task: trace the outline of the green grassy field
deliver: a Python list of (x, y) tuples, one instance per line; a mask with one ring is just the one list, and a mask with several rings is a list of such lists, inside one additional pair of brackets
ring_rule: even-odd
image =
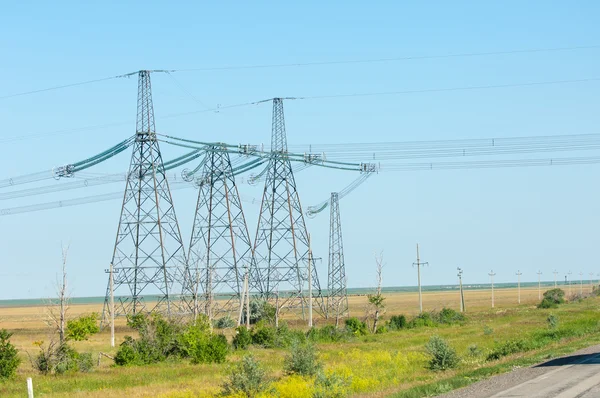
[[(393, 396), (400, 397), (419, 397), (440, 393), (510, 369), (514, 366), (523, 366), (586, 346), (600, 342), (600, 298), (590, 298), (579, 302), (566, 304), (557, 309), (543, 310), (535, 308), (533, 299), (520, 306), (491, 309), (479, 309), (468, 314), (468, 320), (462, 325), (417, 328), (355, 338), (349, 342), (318, 344), (319, 355), (325, 366), (325, 371), (342, 376), (348, 380), (347, 393), (352, 396), (371, 397)], [(148, 397), (152, 396), (173, 397), (213, 396), (217, 393), (230, 365), (192, 365), (187, 362), (167, 363), (138, 367), (114, 367), (109, 359), (103, 358), (100, 365), (90, 373), (55, 376), (42, 376), (33, 371), (24, 352), (36, 353), (33, 341), (44, 339), (44, 330), (32, 328), (11, 328), (15, 332), (14, 341), (23, 353), (23, 362), (16, 378), (0, 385), (0, 397), (20, 397), (26, 394), (26, 377), (33, 377), (36, 397), (50, 396), (55, 397)], [(282, 374), (283, 359), (288, 350), (253, 348), (249, 350), (267, 369), (273, 380), (273, 385), (279, 397), (312, 397), (312, 380)], [(423, 347), (434, 333), (450, 341), (462, 359), (458, 368), (444, 372), (435, 372), (427, 369), (427, 356)], [(522, 339), (529, 344), (529, 349), (494, 361), (486, 361), (486, 357), (500, 342)], [(98, 351), (111, 352), (106, 332), (101, 332), (89, 341), (74, 343), (75, 348), (83, 352), (92, 352), (96, 359)], [(555, 332), (549, 333), (546, 319), (549, 313), (559, 316), (559, 325)], [(231, 353), (228, 363), (238, 361), (247, 351)], [(120, 342), (125, 334), (132, 334), (125, 327), (119, 327), (116, 340)], [(390, 307), (385, 318), (398, 313), (391, 298)], [(470, 355), (470, 345), (477, 345), (477, 355)], [(353, 306), (361, 305), (363, 298), (353, 298)]]

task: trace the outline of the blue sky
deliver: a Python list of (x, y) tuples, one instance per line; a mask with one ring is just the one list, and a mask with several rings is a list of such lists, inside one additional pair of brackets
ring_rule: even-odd
[[(0, 20), (0, 48), (3, 55), (0, 96), (147, 69), (174, 69), (396, 57), (596, 45), (600, 44), (599, 5), (594, 1), (414, 2), (236, 2), (203, 4), (199, 2), (72, 2), (13, 2), (3, 5)], [(514, 281), (517, 268), (523, 272), (522, 281), (537, 280), (538, 268), (551, 281), (553, 268), (563, 273), (598, 272), (598, 165), (562, 167), (396, 173), (380, 173), (341, 202), (348, 281), (353, 288), (375, 284), (373, 252), (383, 251), (385, 259), (384, 282), (387, 286), (416, 284), (416, 272), (411, 266), (417, 241), (429, 266), (423, 273), (423, 284), (455, 283), (457, 266), (463, 267), (465, 283), (484, 282), (493, 267), (498, 282)], [(269, 104), (169, 118), (164, 116), (280, 96), (308, 96), (501, 84), (600, 77), (600, 49), (359, 64), (174, 73), (174, 77), (192, 96), (183, 92), (167, 74), (152, 76), (157, 131), (205, 141), (269, 143), (271, 108)], [(599, 133), (600, 82), (570, 84), (473, 91), (295, 101), (285, 102), (288, 144), (396, 141)], [(119, 79), (25, 96), (0, 99), (0, 179), (41, 171), (90, 156), (134, 134), (137, 78)], [(60, 265), (60, 242), (70, 242), (69, 271), (74, 296), (103, 295), (121, 206), (119, 200), (1, 218), (0, 299), (49, 296)], [(354, 174), (310, 169), (296, 176), (304, 207), (320, 202), (355, 179)], [(51, 201), (122, 190), (120, 185), (0, 202), (0, 208)], [(173, 192), (185, 242), (189, 241), (196, 195), (191, 189)], [(307, 221), (316, 256), (327, 257), (329, 218), (327, 212)], [(126, 171), (130, 155), (125, 153), (92, 171), (101, 173)], [(46, 133), (117, 122), (129, 124), (56, 135)], [(258, 204), (245, 207), (252, 236), (255, 229)], [(260, 198), (261, 188), (239, 185), (243, 197)], [(42, 137), (3, 142), (7, 138), (34, 134)], [(163, 147), (165, 160), (182, 152)], [(326, 261), (318, 265), (325, 286)]]

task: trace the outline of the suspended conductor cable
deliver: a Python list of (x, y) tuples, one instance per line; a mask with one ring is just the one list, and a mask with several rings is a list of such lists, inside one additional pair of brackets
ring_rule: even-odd
[(484, 56), (507, 55), (529, 53), (566, 51), (571, 50), (578, 50), (599, 49), (600, 45), (592, 45), (588, 46), (577, 46), (513, 50), (486, 52), (470, 52), (450, 54), (411, 56), (407, 56), (383, 58), (352, 60), (341, 60), (323, 61), (303, 62), (280, 64), (263, 64), (235, 66), (224, 66), (199, 68), (181, 69), (174, 70), (176, 72), (215, 71), (276, 68), (295, 67), (350, 64), (380, 63), (404, 61), (453, 58)]

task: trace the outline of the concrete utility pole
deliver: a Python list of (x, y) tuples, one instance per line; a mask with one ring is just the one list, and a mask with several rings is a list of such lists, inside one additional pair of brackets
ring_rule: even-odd
[(557, 277), (558, 271), (557, 273), (556, 268), (553, 272), (554, 276), (554, 288), (557, 288)]
[(572, 273), (570, 270), (567, 275), (569, 276), (565, 276), (566, 280), (568, 281), (569, 287), (569, 296), (573, 295), (572, 294), (572, 283), (570, 275), (572, 275)]
[(460, 310), (461, 312), (465, 312), (466, 310), (465, 306), (463, 289), (462, 280), (462, 276), (463, 272), (461, 268), (459, 267), (456, 269), (458, 270), (458, 274), (457, 275), (459, 279), (460, 299)]
[(583, 272), (580, 271), (579, 276), (580, 274), (580, 293), (582, 296), (583, 292)]
[(542, 273), (541, 270), (538, 270), (537, 275), (538, 273), (538, 300), (541, 300), (541, 277)]
[(517, 291), (519, 295), (519, 304), (521, 304), (521, 275), (523, 275), (523, 273), (521, 271), (517, 270)]
[(111, 334), (111, 347), (115, 347), (115, 322), (114, 324), (115, 319), (114, 296), (114, 267), (112, 261), (110, 264), (109, 270), (110, 276), (109, 274), (110, 297), (110, 304), (111, 324), (110, 328)]
[(418, 283), (419, 305), (419, 310), (421, 314), (423, 311), (422, 298), (421, 283), (421, 279), (420, 270), (422, 266), (428, 265), (428, 262), (420, 262), (419, 248), (419, 244), (416, 245), (417, 249), (417, 259), (416, 263), (413, 263), (413, 266), (416, 266), (418, 271)]
[(490, 276), (491, 280), (491, 307), (494, 308), (494, 276), (497, 275), (495, 274), (492, 269), (488, 275)]

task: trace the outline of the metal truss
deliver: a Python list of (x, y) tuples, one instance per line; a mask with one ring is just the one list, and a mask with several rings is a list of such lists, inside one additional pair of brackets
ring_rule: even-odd
[(343, 245), (338, 192), (331, 193), (330, 214), (329, 260), (328, 267), (328, 284), (327, 307), (327, 318), (336, 318), (336, 325), (340, 318), (348, 316), (349, 312), (344, 258), (343, 249)]
[[(274, 98), (273, 106), (271, 156), (267, 174), (254, 246), (254, 263), (257, 271), (251, 274), (253, 289), (258, 290), (262, 299), (277, 301), (280, 312), (288, 310), (300, 311), (304, 319), (308, 306), (308, 270), (309, 240), (302, 209), (290, 161), (288, 157), (283, 102), (281, 98)], [(312, 266), (313, 296), (316, 300), (316, 309), (324, 315), (325, 309), (316, 267)]]
[(203, 312), (211, 319), (219, 314), (238, 312), (240, 305), (245, 275), (251, 269), (252, 255), (252, 246), (229, 155), (225, 149), (218, 146), (212, 146), (206, 149), (207, 153), (201, 177), (196, 181), (200, 186), (188, 257), (190, 262), (193, 284), (194, 300), (192, 306), (194, 313)]
[[(115, 316), (125, 316), (145, 312), (157, 311), (169, 316), (185, 310), (180, 301), (180, 294), (187, 279), (187, 262), (179, 228), (156, 134), (151, 90), (150, 71), (139, 71), (138, 87), (136, 134), (126, 186), (112, 261), (114, 273)], [(103, 312), (103, 323), (110, 313), (109, 298), (111, 292), (108, 287)]]

